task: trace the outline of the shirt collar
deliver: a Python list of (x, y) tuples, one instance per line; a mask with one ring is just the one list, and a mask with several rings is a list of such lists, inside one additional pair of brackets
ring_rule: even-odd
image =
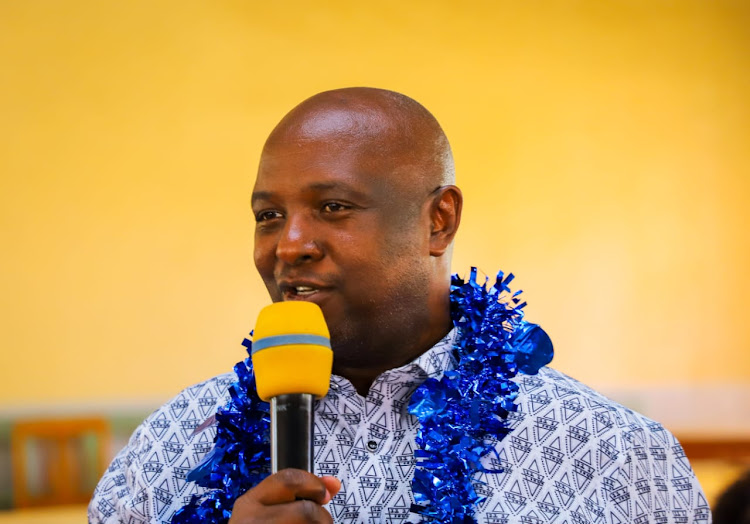
[(400, 376), (405, 380), (416, 380), (418, 385), (428, 378), (441, 378), (445, 371), (454, 369), (457, 363), (455, 359), (453, 349), (458, 337), (456, 328), (452, 328), (450, 332), (444, 336), (441, 340), (428, 350), (414, 360), (400, 367), (386, 371), (376, 378), (375, 383), (388, 379), (392, 381), (395, 377)]
[[(373, 387), (379, 387), (382, 382), (396, 380), (410, 383), (411, 392), (428, 378), (440, 379), (445, 371), (455, 369), (457, 363), (453, 350), (458, 338), (458, 330), (454, 326), (440, 341), (414, 360), (400, 367), (385, 371), (374, 380)], [(334, 391), (339, 391), (340, 388), (353, 391), (353, 387), (349, 381), (343, 377), (334, 374), (331, 378), (331, 386)]]
[(427, 351), (415, 359), (410, 365), (415, 365), (425, 374), (429, 377), (437, 378), (442, 375), (445, 371), (454, 369), (457, 363), (453, 351), (458, 338), (458, 330), (454, 326), (440, 341)]

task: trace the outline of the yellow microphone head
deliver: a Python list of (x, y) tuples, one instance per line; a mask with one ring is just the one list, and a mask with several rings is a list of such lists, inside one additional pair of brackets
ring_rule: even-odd
[(319, 306), (310, 302), (296, 301), (274, 303), (263, 308), (259, 314), (254, 331), (251, 356), (256, 380), (257, 393), (262, 400), (268, 401), (275, 396), (298, 393), (310, 393), (321, 399), (328, 393), (332, 367), (333, 355), (330, 344), (330, 335), (322, 312)]

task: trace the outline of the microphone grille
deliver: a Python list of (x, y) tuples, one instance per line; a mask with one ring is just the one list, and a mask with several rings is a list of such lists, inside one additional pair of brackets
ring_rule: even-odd
[(322, 311), (318, 305), (310, 302), (299, 301), (276, 302), (265, 307), (260, 312), (255, 327), (253, 339), (254, 343), (260, 339), (272, 336), (295, 334), (311, 334), (330, 338), (329, 332)]
[(276, 302), (262, 309), (256, 323), (253, 339), (252, 361), (256, 379), (257, 392), (261, 399), (268, 401), (273, 397), (286, 394), (309, 393), (321, 398), (327, 394), (331, 375), (333, 355), (330, 345), (330, 335), (321, 309), (316, 304), (302, 301)]

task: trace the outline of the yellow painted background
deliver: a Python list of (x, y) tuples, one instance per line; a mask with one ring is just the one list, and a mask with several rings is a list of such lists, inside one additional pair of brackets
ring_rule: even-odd
[(747, 300), (750, 295), (750, 4), (738, 1), (405, 2), (103, 1), (0, 1), (0, 345), (0, 404), (165, 399), (189, 384), (230, 369), (245, 354), (240, 344), (267, 298), (251, 263), (252, 231), (249, 197), (260, 148), (269, 130), (288, 109), (316, 91), (364, 84), (403, 91), (426, 105), (442, 123), (453, 145), (466, 207), (453, 265), (464, 273), (472, 263), (490, 274), (499, 268), (515, 272), (529, 302), (528, 318), (545, 326), (556, 344), (556, 367), (596, 387), (750, 383), (750, 335)]

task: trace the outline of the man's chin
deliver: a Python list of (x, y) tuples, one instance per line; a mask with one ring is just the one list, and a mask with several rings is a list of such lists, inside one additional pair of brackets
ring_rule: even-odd
[(355, 334), (352, 329), (348, 326), (342, 330), (340, 326), (331, 327), (329, 324), (329, 329), (331, 337), (331, 345), (334, 355), (334, 367), (339, 366), (349, 368), (356, 368), (369, 367), (375, 364), (382, 356), (371, 354), (366, 343), (374, 334), (370, 333), (369, 335)]

